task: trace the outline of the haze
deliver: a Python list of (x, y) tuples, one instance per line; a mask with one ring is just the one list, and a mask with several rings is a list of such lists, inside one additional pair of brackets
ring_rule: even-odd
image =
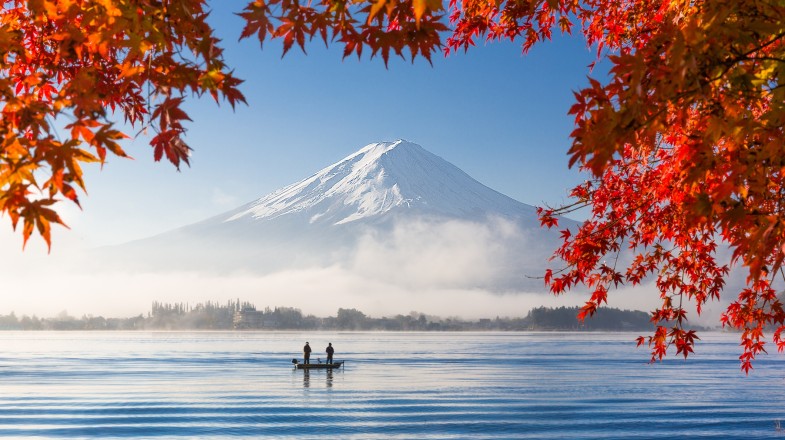
[[(415, 311), (444, 316), (456, 315), (468, 318), (525, 315), (529, 308), (541, 305), (566, 306), (582, 304), (586, 296), (577, 293), (556, 299), (542, 289), (539, 279), (529, 283), (541, 287), (488, 289), (481, 281), (504, 271), (509, 274), (529, 257), (526, 246), (517, 246), (517, 254), (499, 245), (513, 241), (526, 244), (526, 231), (501, 221), (494, 224), (455, 220), (434, 231), (415, 221), (397, 225), (389, 235), (362, 234), (345, 261), (256, 275), (244, 270), (220, 273), (191, 269), (105, 267), (107, 262), (92, 254), (92, 249), (144, 239), (218, 215), (292, 183), (348, 155), (369, 142), (405, 138), (417, 142), (491, 188), (529, 205), (558, 205), (567, 201), (567, 190), (585, 178), (566, 166), (572, 120), (567, 114), (574, 90), (586, 83), (585, 68), (595, 58), (579, 38), (556, 36), (553, 42), (541, 45), (524, 57), (515, 44), (493, 44), (463, 55), (434, 59), (434, 66), (392, 60), (388, 69), (380, 60), (341, 60), (340, 48), (311, 45), (307, 56), (293, 52), (280, 60), (280, 47), (268, 42), (262, 52), (252, 41), (236, 42), (241, 23), (229, 4), (214, 2), (213, 23), (224, 40), (227, 61), (246, 82), (242, 88), (250, 104), (233, 112), (206, 99), (192, 101), (187, 110), (193, 120), (186, 138), (194, 149), (191, 166), (179, 173), (166, 163), (153, 163), (145, 132), (124, 146), (136, 160), (110, 159), (102, 170), (96, 167), (85, 170), (89, 194), (80, 194), (83, 211), (63, 202), (60, 213), (71, 229), (55, 228), (51, 255), (38, 238), (33, 238), (23, 253), (20, 234), (11, 232), (8, 217), (0, 219), (0, 276), (4, 280), (0, 312), (52, 316), (64, 310), (73, 315), (131, 316), (148, 311), (152, 300), (193, 303), (241, 298), (261, 306), (292, 306), (317, 315), (332, 315), (340, 307), (354, 307), (376, 317)], [(611, 294), (611, 307), (652, 309), (652, 288)], [(518, 278), (541, 274), (520, 270)]]

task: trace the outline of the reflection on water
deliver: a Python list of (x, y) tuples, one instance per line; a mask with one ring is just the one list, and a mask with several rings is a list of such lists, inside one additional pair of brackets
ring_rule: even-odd
[[(738, 369), (738, 341), (734, 335), (703, 335), (695, 357), (650, 365), (645, 351), (634, 348), (634, 334), (486, 333), (215, 333), (161, 332), (99, 333), (0, 332), (0, 437), (77, 438), (196, 438), (375, 438), (460, 439), (577, 438), (581, 439), (768, 438), (778, 435), (775, 423), (785, 419), (784, 357), (775, 355), (763, 357), (748, 378)], [(290, 362), (305, 338), (317, 344), (335, 343), (348, 363), (339, 370), (295, 370)]]
[(323, 375), (325, 376), (326, 380), (325, 379), (326, 388), (332, 388), (333, 384), (333, 369), (318, 369), (314, 370), (304, 369), (298, 369), (294, 368), (294, 374), (303, 374), (303, 388), (309, 388), (310, 386), (311, 374), (315, 374), (318, 379)]

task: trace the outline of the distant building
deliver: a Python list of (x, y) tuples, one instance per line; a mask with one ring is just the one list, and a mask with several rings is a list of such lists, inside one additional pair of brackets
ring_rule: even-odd
[(235, 329), (253, 329), (262, 328), (264, 325), (264, 311), (258, 311), (252, 307), (245, 307), (236, 311), (233, 318), (233, 325)]

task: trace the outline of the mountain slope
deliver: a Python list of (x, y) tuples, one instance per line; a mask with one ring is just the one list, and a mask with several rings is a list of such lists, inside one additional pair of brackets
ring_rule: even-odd
[(279, 271), (318, 267), (338, 267), (387, 282), (409, 283), (415, 288), (421, 281), (446, 287), (477, 288), (504, 291), (543, 286), (541, 280), (532, 281), (527, 275), (542, 275), (547, 259), (558, 243), (557, 233), (540, 228), (534, 207), (516, 201), (481, 184), (447, 161), (410, 142), (400, 140), (369, 144), (355, 153), (309, 177), (224, 214), (150, 238), (117, 247), (111, 253), (123, 255), (124, 265), (146, 270), (181, 270), (267, 274)]
[(481, 184), (453, 165), (416, 144), (399, 140), (394, 142), (385, 142), (369, 144), (357, 152), (301, 181), (274, 192), (242, 208), (224, 221), (229, 222), (248, 217), (258, 220), (288, 215), (307, 216), (309, 223), (330, 224), (337, 225), (383, 215), (398, 210), (405, 210), (416, 213), (465, 218), (480, 216), (490, 213), (509, 216), (533, 214), (534, 210)]

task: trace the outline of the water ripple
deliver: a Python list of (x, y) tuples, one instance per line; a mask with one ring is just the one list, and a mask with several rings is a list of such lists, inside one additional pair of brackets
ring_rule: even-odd
[(85, 438), (233, 438), (464, 439), (661, 439), (684, 438), (750, 439), (778, 437), (777, 424), (785, 418), (785, 390), (780, 357), (770, 356), (757, 363), (755, 373), (747, 378), (738, 371), (737, 339), (728, 335), (709, 335), (701, 353), (687, 362), (670, 360), (650, 366), (643, 351), (634, 349), (633, 336), (620, 334), (460, 333), (314, 333), (307, 340), (329, 340), (340, 350), (347, 366), (336, 371), (294, 371), (289, 363), (304, 336), (299, 333), (0, 333), (0, 340), (7, 348), (0, 359), (0, 437)]

